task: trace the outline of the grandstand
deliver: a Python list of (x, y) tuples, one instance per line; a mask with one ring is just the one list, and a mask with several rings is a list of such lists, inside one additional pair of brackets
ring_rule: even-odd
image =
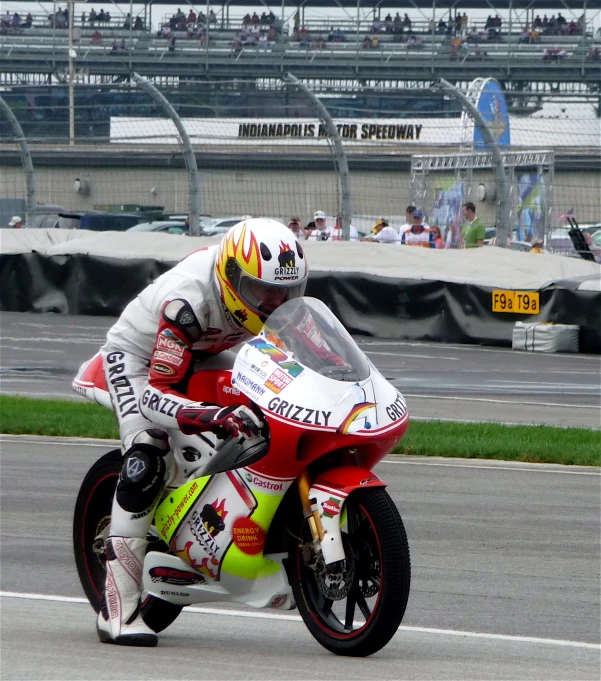
[[(392, 124), (422, 131), (420, 139), (344, 141), (353, 180), (354, 219), (369, 222), (380, 213), (394, 219), (414, 197), (409, 193), (413, 154), (454, 154), (462, 150), (461, 107), (435, 87), (441, 77), (465, 90), (475, 78), (495, 77), (505, 92), (514, 149), (552, 150), (555, 159), (555, 205), (564, 210), (579, 206), (579, 218), (596, 224), (601, 215), (599, 200), (599, 120), (590, 117), (601, 110), (601, 42), (598, 31), (601, 0), (421, 0), (289, 0), (271, 6), (273, 20), (260, 21), (254, 34), (243, 26), (243, 14), (254, 12), (255, 2), (236, 0), (215, 7), (215, 20), (199, 20), (207, 4), (193, 6), (197, 21), (179, 24), (172, 13), (150, 15), (152, 4), (134, 2), (133, 20), (125, 25), (130, 3), (117, 4), (110, 21), (90, 23), (89, 11), (95, 3), (77, 3), (69, 60), (69, 30), (32, 6), (31, 27), (6, 26), (0, 30), (0, 90), (31, 144), (41, 203), (67, 203), (69, 208), (92, 209), (95, 204), (159, 201), (175, 213), (186, 212), (189, 199), (183, 157), (163, 110), (130, 81), (132, 71), (154, 82), (189, 127), (201, 177), (202, 210), (218, 215), (270, 212), (277, 216), (308, 215), (318, 206), (334, 215), (340, 204), (340, 192), (327, 139), (246, 139), (237, 131), (273, 120), (295, 125), (320, 125), (301, 94), (285, 85), (282, 76), (289, 71), (308, 85), (340, 125)], [(7, 121), (0, 118), (0, 179), (6, 197), (23, 197), (21, 156)], [(492, 185), (491, 172), (483, 171), (464, 184), (473, 198), (480, 184)], [(566, 14), (566, 23), (554, 28), (535, 27), (537, 17)], [(491, 191), (479, 207), (490, 225), (494, 223), (496, 199)], [(551, 98), (573, 108), (550, 119), (544, 108)], [(73, 192), (75, 178), (87, 179), (89, 193)], [(69, 101), (69, 61), (74, 67), (73, 107)], [(69, 111), (74, 109), (74, 144), (70, 146)], [(395, 31), (395, 14), (412, 22)], [(454, 16), (473, 13), (459, 29)], [(493, 27), (482, 13), (501, 18)], [(538, 168), (523, 168), (523, 173), (535, 176)], [(192, 135), (192, 125), (201, 125), (201, 132)], [(183, 3), (166, 2), (174, 11)], [(266, 16), (269, 5), (256, 7)]]
[[(181, 81), (244, 78), (277, 78), (288, 71), (317, 83), (335, 83), (339, 87), (354, 83), (427, 84), (441, 77), (455, 83), (466, 83), (484, 73), (502, 82), (506, 90), (517, 94), (559, 91), (599, 94), (601, 58), (599, 36), (595, 34), (593, 19), (601, 10), (601, 0), (543, 0), (526, 2), (522, 0), (431, 0), (359, 0), (316, 0), (271, 6), (279, 13), (271, 24), (257, 24), (257, 31), (241, 32), (241, 20), (230, 18), (230, 9), (256, 6), (246, 0), (235, 0), (223, 4), (212, 22), (173, 22), (169, 16), (163, 17), (153, 29), (147, 11), (134, 30), (134, 23), (113, 17), (110, 22), (90, 24), (89, 13), (83, 24), (80, 16), (75, 16), (75, 66), (80, 82), (95, 83), (126, 79), (132, 71), (167, 84)], [(32, 27), (5, 26), (0, 37), (1, 84), (45, 83), (64, 79), (69, 67), (68, 30), (40, 13), (32, 14)], [(505, 16), (498, 24), (470, 20), (456, 25), (453, 16), (476, 8)], [(535, 14), (569, 12), (561, 26), (535, 28)], [(312, 8), (346, 8), (347, 18), (311, 18)], [(395, 24), (392, 14), (396, 12), (408, 17), (409, 24)], [(370, 18), (364, 18), (366, 9), (374, 8)], [(200, 5), (196, 19), (206, 6)]]

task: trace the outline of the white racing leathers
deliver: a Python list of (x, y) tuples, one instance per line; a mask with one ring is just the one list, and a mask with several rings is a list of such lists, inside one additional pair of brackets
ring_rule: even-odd
[(230, 348), (251, 335), (234, 320), (221, 301), (219, 290), (214, 277), (214, 265), (218, 247), (214, 246), (194, 252), (143, 290), (125, 309), (119, 319), (109, 331), (105, 345), (101, 348), (108, 387), (119, 423), (121, 439), (124, 451), (128, 450), (137, 434), (150, 428), (177, 428), (176, 414), (180, 407), (191, 402), (183, 396), (195, 363)]

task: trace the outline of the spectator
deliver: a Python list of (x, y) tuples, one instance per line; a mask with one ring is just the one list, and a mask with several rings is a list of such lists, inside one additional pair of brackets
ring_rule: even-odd
[(213, 25), (217, 23), (217, 18), (215, 12), (212, 10), (214, 9), (210, 9), (208, 20), (209, 25)]
[(324, 240), (324, 236), (322, 232), (318, 230), (316, 226), (315, 221), (311, 221), (304, 227), (305, 236), (305, 240), (322, 241)]
[(123, 24), (123, 29), (129, 30), (131, 26), (131, 17), (130, 13), (127, 13), (126, 17)]
[(99, 44), (101, 41), (103, 36), (102, 35), (98, 30), (95, 30), (91, 37), (91, 40), (92, 44)]
[(399, 234), (401, 237), (403, 233), (409, 230), (412, 226), (414, 221), (413, 216), (414, 211), (416, 211), (416, 207), (412, 205), (408, 205), (406, 209), (406, 223), (400, 226), (399, 230)]
[[(33, 23), (33, 18), (30, 12), (26, 16), (25, 20), (22, 25), (22, 28), (31, 28)], [(84, 15), (85, 17), (85, 12)]]
[(82, 27), (85, 26), (86, 20), (86, 13), (84, 12), (82, 12), (81, 17), (81, 25)]
[(140, 16), (137, 16), (134, 21), (134, 24), (133, 29), (136, 30), (143, 30), (144, 26), (142, 20)]
[[(336, 219), (336, 224), (332, 226), (326, 228), (326, 240), (331, 241), (339, 241), (343, 240), (342, 229), (341, 225), (342, 223), (342, 216), (338, 215)], [(359, 237), (357, 229), (351, 224), (349, 226), (349, 241), (358, 241)]]
[(327, 240), (326, 227), (326, 214), (322, 211), (316, 211), (314, 215), (315, 228), (308, 238), (311, 240)]
[(122, 39), (120, 44), (119, 49), (122, 51), (126, 51), (127, 49), (127, 47), (124, 39)]
[(243, 18), (242, 23), (243, 27), (250, 26), (252, 22), (250, 14), (247, 13)]
[(410, 19), (407, 14), (408, 13), (405, 13), (403, 19), (403, 27), (407, 29), (407, 30), (411, 30), (412, 24), (412, 23)]
[(567, 52), (564, 48), (554, 47), (552, 48), (547, 48), (543, 54), (543, 61), (563, 61), (567, 56)]
[(375, 224), (370, 235), (361, 239), (361, 241), (366, 242), (393, 243), (398, 244), (400, 243), (400, 239), (399, 235), (393, 227), (392, 228), (385, 219), (381, 218)]
[(103, 9), (101, 9), (99, 14), (97, 18), (98, 22), (102, 23), (106, 21), (106, 15)]
[(196, 13), (191, 9), (190, 9), (186, 22), (188, 24), (192, 24), (196, 23), (197, 17)]
[(439, 226), (435, 225), (430, 228), (430, 232), (432, 236), (432, 240), (435, 248), (440, 249), (445, 249), (446, 245)]
[(97, 15), (96, 11), (92, 8), (89, 14), (89, 22), (90, 26), (94, 26), (97, 20)]
[(543, 240), (540, 238), (534, 238), (531, 243), (531, 248), (530, 252), (540, 254), (544, 253), (543, 246)]
[(253, 12), (251, 19), (252, 26), (253, 25), (259, 26), (260, 24), (260, 17), (255, 13), (257, 12)]
[(418, 209), (414, 210), (412, 215), (413, 223), (410, 229), (402, 233), (401, 238), (401, 244), (405, 245), (429, 248), (433, 248), (434, 246), (432, 235), (429, 228), (423, 224), (423, 212)]
[(169, 52), (173, 52), (175, 51), (176, 41), (176, 36), (174, 35), (169, 39), (168, 50)]
[(323, 39), (321, 35), (317, 35), (319, 36), (314, 37), (310, 45), (310, 49), (324, 49), (327, 45), (327, 44)]
[(365, 35), (365, 36), (362, 42), (362, 48), (365, 49), (370, 49), (373, 47), (373, 43), (371, 38), (369, 35)]
[(21, 217), (16, 215), (14, 216), (13, 216), (8, 225), (9, 228), (20, 229), (24, 227), (23, 222)]
[(461, 38), (456, 37), (451, 41), (450, 54), (452, 60), (456, 59), (460, 56), (462, 45)]
[(288, 223), (288, 227), (293, 233), (297, 239), (303, 239), (304, 237), (303, 231), (301, 225), (299, 217), (292, 217)]
[(420, 49), (423, 47), (423, 43), (421, 39), (413, 34), (410, 34), (407, 39), (407, 49)]
[(476, 216), (475, 205), (471, 202), (466, 202), (462, 208), (462, 213), (466, 221), (462, 230), (462, 240), (463, 248), (474, 248), (483, 246), (485, 237), (485, 227), (481, 220)]
[(111, 54), (116, 54), (118, 51), (118, 44), (116, 40), (113, 40), (113, 42), (111, 48)]

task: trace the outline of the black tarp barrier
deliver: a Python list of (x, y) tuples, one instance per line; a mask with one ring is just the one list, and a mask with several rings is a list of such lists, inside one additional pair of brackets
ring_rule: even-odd
[[(454, 343), (510, 346), (515, 321), (553, 322), (580, 326), (580, 352), (601, 353), (601, 291), (578, 290), (579, 280), (565, 280), (540, 290), (540, 314), (532, 315), (492, 312), (492, 287), (469, 283), (452, 283), (443, 281), (389, 278), (360, 273), (313, 271), (310, 276), (306, 294), (318, 298), (328, 305), (351, 333), (391, 339), (426, 340)], [(34, 252), (25, 254), (0, 254), (0, 309), (6, 311), (66, 313), (76, 315), (95, 315), (118, 316), (128, 302), (155, 278), (175, 264), (148, 259), (129, 260), (78, 254), (49, 256)]]

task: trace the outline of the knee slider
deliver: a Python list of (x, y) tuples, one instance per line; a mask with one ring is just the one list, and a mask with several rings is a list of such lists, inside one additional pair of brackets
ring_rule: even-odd
[(132, 513), (140, 513), (150, 508), (161, 491), (165, 475), (166, 465), (163, 457), (165, 452), (149, 444), (136, 444), (126, 453), (116, 491), (116, 497), (119, 504), (125, 511)]

